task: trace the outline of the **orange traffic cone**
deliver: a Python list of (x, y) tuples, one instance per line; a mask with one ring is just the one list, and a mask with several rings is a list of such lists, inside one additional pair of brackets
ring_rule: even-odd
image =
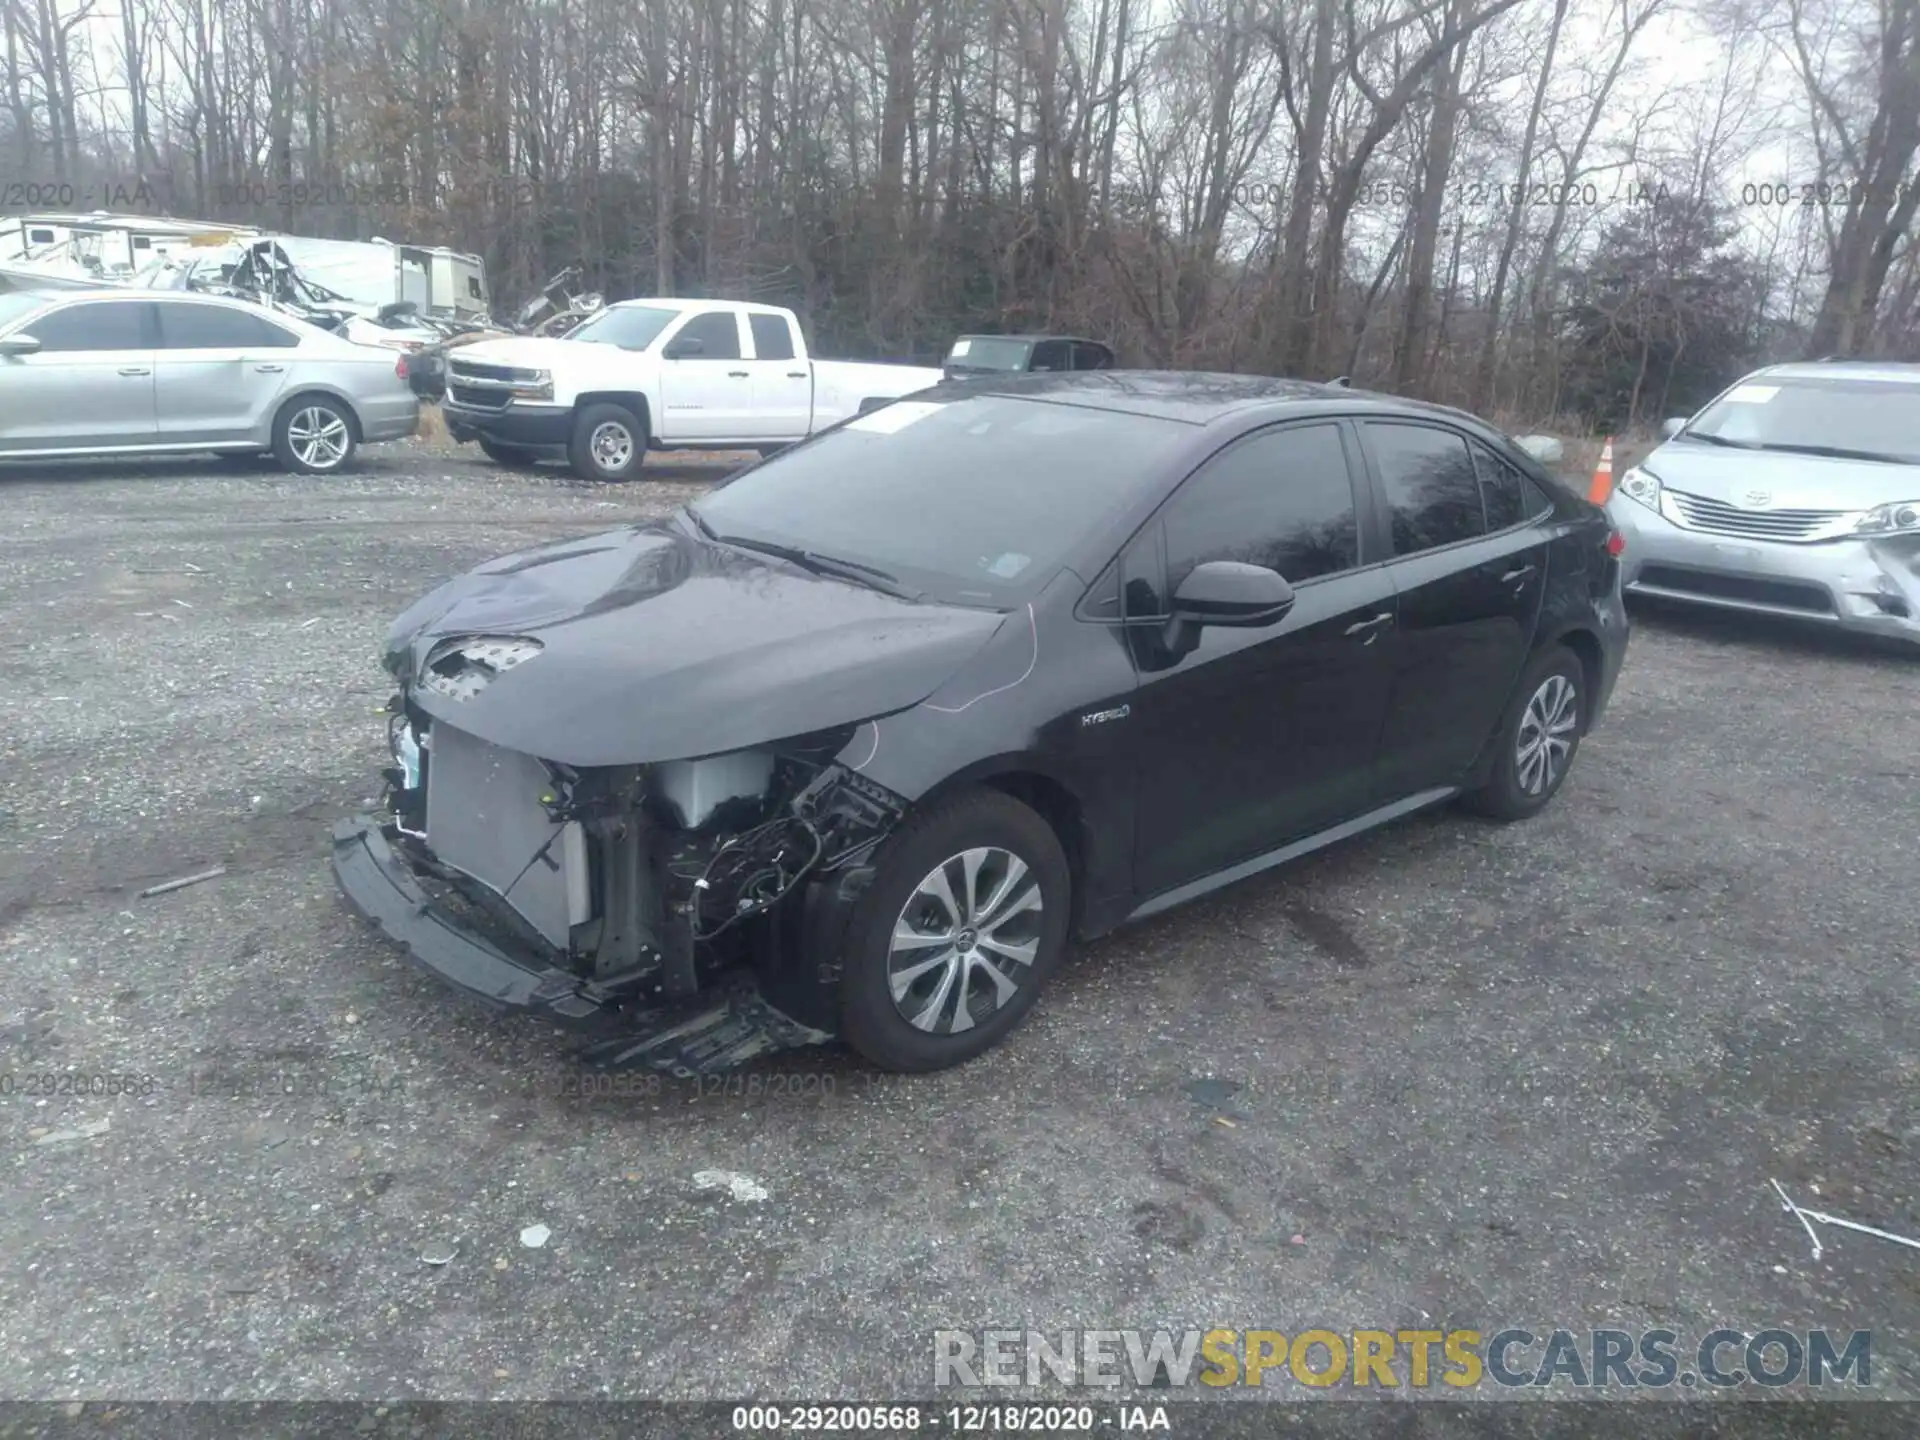
[(1613, 448), (1611, 435), (1605, 441), (1589, 489), (1589, 500), (1596, 505), (1605, 505), (1613, 492)]

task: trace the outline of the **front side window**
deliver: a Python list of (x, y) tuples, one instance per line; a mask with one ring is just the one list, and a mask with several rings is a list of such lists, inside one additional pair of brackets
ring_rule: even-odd
[(1167, 594), (1172, 595), (1196, 565), (1206, 561), (1227, 560), (1267, 566), (1295, 584), (1355, 567), (1358, 562), (1358, 526), (1354, 494), (1339, 426), (1318, 423), (1266, 432), (1235, 443), (1190, 479), (1164, 512)]
[(138, 350), (151, 348), (144, 321), (147, 304), (143, 302), (94, 302), (69, 306), (52, 312), (32, 322), (27, 331), (40, 341), (42, 353)]
[(973, 336), (957, 340), (947, 357), (947, 364), (970, 370), (1010, 371), (1016, 372), (1027, 369), (1032, 346), (1029, 341), (995, 337)]
[[(741, 352), (737, 317), (731, 312), (709, 311), (694, 315), (667, 345), (668, 355), (685, 352), (685, 358), (703, 360), (736, 360), (741, 358)], [(697, 342), (698, 349), (692, 348), (692, 342)]]
[(900, 399), (739, 474), (689, 507), (697, 521), (720, 537), (811, 552), (884, 570), (905, 587), (953, 603), (997, 607), (1014, 603), (1050, 577), (1070, 551), (1162, 477), (1171, 453), (1192, 430), (1176, 421), (991, 394), (944, 403)]
[(1485, 535), (1487, 526), (1478, 477), (1464, 437), (1432, 426), (1393, 422), (1369, 422), (1363, 427), (1380, 473), (1390, 513), (1394, 554), (1403, 556)]

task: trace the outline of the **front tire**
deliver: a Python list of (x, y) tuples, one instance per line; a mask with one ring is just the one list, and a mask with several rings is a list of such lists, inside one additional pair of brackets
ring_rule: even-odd
[(348, 467), (358, 446), (354, 418), (344, 403), (325, 395), (298, 396), (283, 407), (274, 424), (272, 451), (282, 466), (292, 473), (306, 475), (334, 474)]
[(569, 458), (574, 472), (582, 478), (612, 483), (630, 479), (641, 467), (647, 443), (646, 426), (626, 407), (609, 403), (596, 403), (584, 407), (577, 415), (569, 448)]
[(853, 915), (841, 985), (841, 1024), (846, 1041), (872, 1063), (889, 1070), (922, 1074), (965, 1062), (997, 1044), (1023, 1020), (1064, 954), (1072, 899), (1070, 869), (1059, 840), (1045, 820), (1024, 804), (996, 791), (981, 789), (955, 795), (907, 823), (884, 847), (874, 880)]
[(1577, 753), (1584, 730), (1588, 704), (1585, 670), (1577, 656), (1557, 645), (1541, 653), (1526, 669), (1497, 733), (1493, 771), (1487, 785), (1465, 797), (1463, 804), (1473, 811), (1502, 822), (1529, 818), (1544, 809), (1561, 787)]

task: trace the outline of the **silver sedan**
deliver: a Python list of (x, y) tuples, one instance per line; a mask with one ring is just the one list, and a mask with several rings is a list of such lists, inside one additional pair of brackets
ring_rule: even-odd
[(1920, 365), (1816, 362), (1772, 367), (1746, 377), (1688, 420), (1669, 420), (1666, 442), (1621, 477), (1607, 508), (1626, 538), (1622, 575), (1627, 593), (1789, 617), (1920, 642)]
[(391, 350), (352, 343), (298, 320), (236, 300), (196, 295), (163, 296), (104, 289), (0, 294), (0, 460), (212, 451), (245, 455), (271, 451), (289, 471), (328, 474), (347, 467), (359, 444), (407, 437), (417, 430), (420, 406), (408, 383), (405, 359)]

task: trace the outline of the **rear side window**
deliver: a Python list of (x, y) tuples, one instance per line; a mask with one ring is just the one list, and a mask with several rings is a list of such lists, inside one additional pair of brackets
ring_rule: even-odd
[(32, 323), (27, 332), (40, 341), (43, 353), (98, 351), (140, 350), (152, 348), (145, 326), (145, 315), (150, 307), (146, 302), (95, 302), (70, 306), (53, 312)]
[(1359, 559), (1355, 499), (1339, 427), (1331, 423), (1284, 428), (1255, 435), (1228, 447), (1185, 484), (1164, 513), (1168, 595), (1173, 593), (1197, 564), (1215, 560), (1241, 561), (1270, 567), (1295, 584), (1355, 567)]
[(190, 349), (283, 348), (298, 345), (297, 337), (258, 316), (210, 305), (182, 304), (163, 304), (159, 306), (161, 346), (170, 350)]
[(750, 329), (757, 358), (763, 360), (782, 360), (794, 358), (795, 352), (788, 323), (784, 317), (756, 313), (749, 316)]
[(1076, 371), (1098, 370), (1109, 368), (1111, 355), (1102, 346), (1086, 343), (1076, 343), (1073, 348), (1073, 366)]
[(1064, 371), (1070, 369), (1070, 349), (1064, 341), (1046, 341), (1035, 345), (1029, 368), (1033, 371)]
[(1485, 535), (1488, 521), (1481, 498), (1479, 479), (1465, 438), (1431, 426), (1392, 422), (1368, 422), (1363, 428), (1378, 469), (1389, 508), (1394, 554), (1403, 556)]
[(1537, 518), (1552, 507), (1552, 502), (1537, 486), (1517, 469), (1484, 446), (1476, 444), (1472, 446), (1489, 532), (1496, 532), (1523, 521)]

